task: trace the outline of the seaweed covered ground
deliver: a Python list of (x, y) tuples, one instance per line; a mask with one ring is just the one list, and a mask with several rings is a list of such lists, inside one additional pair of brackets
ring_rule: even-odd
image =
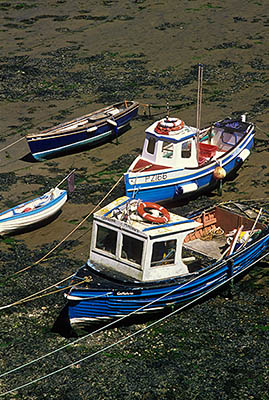
[[(191, 126), (196, 124), (197, 70), (198, 62), (204, 65), (202, 111), (202, 126), (228, 116), (238, 116), (244, 113), (256, 126), (255, 148), (236, 176), (225, 183), (221, 199), (216, 192), (181, 205), (184, 212), (221, 200), (269, 198), (268, 69), (268, 8), (265, 0), (240, 2), (215, 0), (208, 2), (197, 0), (105, 0), (55, 1), (0, 1), (1, 42), (0, 71), (0, 209), (4, 210), (42, 193), (59, 183), (71, 170), (75, 169), (75, 190), (57, 218), (37, 230), (2, 238), (0, 242), (0, 307), (9, 306), (0, 310), (0, 375), (64, 346), (62, 350), (12, 373), (1, 377), (0, 394), (16, 389), (2, 398), (32, 400), (41, 399), (60, 400), (117, 399), (134, 400), (184, 399), (211, 400), (245, 399), (268, 400), (268, 261), (261, 262), (232, 289), (232, 294), (224, 292), (150, 327), (152, 320), (136, 320), (91, 335), (87, 332), (71, 332), (59, 317), (65, 305), (61, 283), (88, 259), (91, 228), (91, 211), (100, 204), (111, 188), (116, 185), (104, 202), (124, 194), (122, 175), (142, 147), (145, 127), (165, 115), (168, 101), (171, 115), (179, 117)], [(139, 115), (120, 138), (100, 146), (42, 162), (33, 162), (23, 135), (47, 128), (123, 99), (135, 100), (140, 103)], [(61, 369), (59, 373), (38, 381), (39, 378)], [(115, 343), (131, 335), (130, 339), (111, 347)], [(32, 380), (38, 380), (31, 385), (19, 388)], [(49, 287), (51, 294), (47, 295), (42, 290)], [(33, 294), (33, 298), (17, 303)], [(86, 221), (74, 230), (82, 220)], [(49, 257), (39, 263), (49, 253)]]

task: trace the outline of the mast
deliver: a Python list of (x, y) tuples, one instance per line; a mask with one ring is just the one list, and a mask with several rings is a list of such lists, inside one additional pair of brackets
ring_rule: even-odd
[(196, 136), (196, 144), (197, 158), (197, 162), (199, 162), (199, 138), (200, 134), (201, 114), (202, 94), (203, 69), (203, 67), (200, 63), (198, 66), (198, 82), (197, 101), (197, 105), (196, 124), (197, 129)]

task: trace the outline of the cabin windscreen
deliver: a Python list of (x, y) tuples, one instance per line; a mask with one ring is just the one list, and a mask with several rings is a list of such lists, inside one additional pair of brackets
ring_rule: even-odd
[(116, 254), (117, 240), (117, 232), (113, 230), (106, 227), (100, 226), (98, 225), (97, 229), (96, 248), (109, 252), (115, 255)]
[(136, 264), (141, 265), (142, 261), (143, 250), (143, 246), (144, 242), (133, 237), (124, 234), (123, 233), (122, 238), (121, 258), (127, 259), (127, 260), (135, 263)]
[(100, 225), (96, 225), (97, 230), (96, 239), (96, 248), (114, 255), (117, 260), (122, 259), (127, 260), (141, 267), (144, 245), (144, 241), (135, 238), (104, 226)]
[(151, 262), (151, 267), (164, 266), (166, 266), (170, 264), (175, 264), (176, 242), (175, 238), (174, 240), (155, 242), (153, 245), (152, 255)]
[(238, 140), (238, 135), (236, 133), (232, 132), (226, 132), (224, 131), (221, 136), (222, 142), (223, 143), (227, 145), (234, 146), (237, 144)]

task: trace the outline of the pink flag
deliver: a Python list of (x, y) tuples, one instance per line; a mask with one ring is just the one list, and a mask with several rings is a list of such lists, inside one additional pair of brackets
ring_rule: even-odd
[(74, 180), (74, 172), (72, 172), (68, 178), (67, 180), (68, 182), (68, 190), (70, 194), (74, 192), (75, 187)]

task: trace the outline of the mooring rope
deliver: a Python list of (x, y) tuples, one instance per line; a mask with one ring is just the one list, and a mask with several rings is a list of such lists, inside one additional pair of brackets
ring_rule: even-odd
[(265, 131), (258, 126), (256, 124), (256, 128), (258, 129), (266, 135), (269, 140), (269, 136), (268, 138), (269, 135), (268, 132)]
[(6, 280), (23, 272), (29, 269), (43, 261), (53, 252), (64, 242), (85, 222), (96, 210), (102, 203), (111, 193), (120, 182), (123, 178), (123, 174), (103, 198), (77, 226), (70, 232), (56, 245), (50, 250), (42, 257), (38, 260), (36, 261), (32, 264), (12, 274), (5, 278)]
[[(128, 314), (117, 319), (94, 331), (89, 334), (77, 339), (74, 341), (40, 357), (31, 361), (28, 363), (18, 367), (5, 373), (0, 375), (2, 377), (24, 367), (36, 362), (53, 354), (79, 341), (87, 338), (103, 330), (108, 328), (138, 312), (160, 300), (170, 295), (179, 289), (179, 286), (169, 292), (152, 301), (141, 307), (133, 311)], [(196, 276), (192, 279), (180, 286), (181, 289), (190, 283), (194, 282), (198, 279), (211, 273), (216, 269), (220, 267), (224, 262), (220, 264), (215, 266), (209, 270), (207, 270), (198, 276)], [(251, 264), (248, 268), (250, 268), (254, 264), (267, 256), (269, 252), (258, 259)], [(103, 295), (95, 296), (94, 298), (105, 297), (111, 294), (111, 291)], [(91, 300), (93, 297), (89, 297), (89, 298), (86, 297), (82, 300)], [(242, 272), (241, 271), (231, 277), (234, 278), (238, 274)]]
[[(44, 296), (37, 296), (42, 293), (43, 293), (47, 290), (52, 289), (50, 288), (56, 287), (65, 281), (72, 278), (74, 274), (73, 274), (68, 277), (50, 286), (24, 298), (10, 304), (9, 305), (1, 306), (0, 309), (1, 310), (12, 307), (13, 306), (30, 301), (39, 298)], [(61, 288), (61, 290), (68, 288), (68, 287), (63, 287), (65, 288)], [(52, 292), (49, 293), (45, 295), (48, 295), (54, 293)], [(71, 287), (76, 285), (72, 285), (70, 287)], [(58, 292), (58, 289), (57, 290)]]
[[(122, 338), (117, 341), (94, 352), (83, 358), (54, 371), (17, 387), (1, 394), (0, 393), (0, 397), (4, 396), (13, 392), (21, 389), (31, 385), (45, 379), (63, 371), (84, 361), (108, 350), (119, 344), (124, 342), (156, 325), (174, 315), (181, 311), (192, 304), (200, 300), (212, 292), (216, 290), (220, 287), (226, 284), (232, 280), (238, 275), (243, 272), (239, 270), (239, 272), (233, 275), (224, 282), (222, 282), (218, 285), (200, 296), (198, 298), (194, 299), (156, 321), (154, 321), (148, 325)], [(248, 269), (253, 265), (261, 260), (269, 254), (269, 252), (256, 260), (251, 264), (249, 265)], [(84, 336), (81, 340), (86, 338), (92, 335), (98, 331), (97, 329), (96, 331)], [(1, 375), (0, 376), (1, 377), (15, 371), (15, 369)], [(63, 348), (76, 342), (79, 341), (80, 338), (70, 344), (63, 346)], [(103, 327), (98, 330), (105, 329), (107, 327)], [(133, 312), (127, 315), (130, 316)], [(18, 367), (18, 369), (22, 368), (23, 367)], [(119, 323), (119, 320), (115, 321)], [(108, 326), (113, 323), (106, 325)], [(145, 308), (146, 306), (142, 307)], [(30, 365), (29, 364), (24, 365)]]
[(0, 152), (2, 152), (14, 145), (21, 141), (25, 139), (23, 136), (22, 138), (21, 138), (14, 142), (6, 146), (5, 148), (1, 149), (0, 148)]
[[(60, 242), (44, 256), (33, 264), (18, 271), (6, 278), (6, 280), (16, 275), (29, 269), (38, 264), (42, 261), (57, 248), (81, 226), (95, 211), (101, 204), (109, 195), (120, 182), (123, 177), (122, 175), (118, 180), (113, 186), (110, 190), (103, 198), (94, 208), (76, 227)], [(17, 305), (21, 303), (25, 303), (26, 301), (30, 301), (36, 296), (41, 293), (46, 291), (53, 287), (54, 287), (67, 280), (74, 275), (72, 275), (66, 278), (65, 278), (61, 281), (46, 288), (40, 291), (26, 297), (10, 304), (8, 305), (2, 306), (1, 305), (0, 310), (12, 307), (12, 306)]]
[[(29, 362), (28, 363), (18, 367), (3, 374), (0, 374), (0, 378), (6, 375), (16, 371), (51, 355), (79, 341), (95, 334), (121, 321), (131, 316), (132, 315), (137, 313), (147, 307), (166, 297), (171, 295), (173, 293), (178, 290), (179, 286), (176, 287), (176, 288), (158, 298), (153, 300), (145, 305), (144, 305), (133, 311), (128, 314), (116, 319), (116, 320), (111, 322), (89, 334), (77, 339), (71, 343), (69, 343), (55, 350)], [(207, 275), (219, 267), (216, 265), (211, 269), (204, 272), (198, 276), (197, 275), (192, 279), (180, 286), (182, 288), (188, 284), (196, 281), (197, 279)], [(104, 296), (107, 296), (111, 292), (107, 292)], [(83, 300), (87, 300), (87, 298), (83, 298)]]

